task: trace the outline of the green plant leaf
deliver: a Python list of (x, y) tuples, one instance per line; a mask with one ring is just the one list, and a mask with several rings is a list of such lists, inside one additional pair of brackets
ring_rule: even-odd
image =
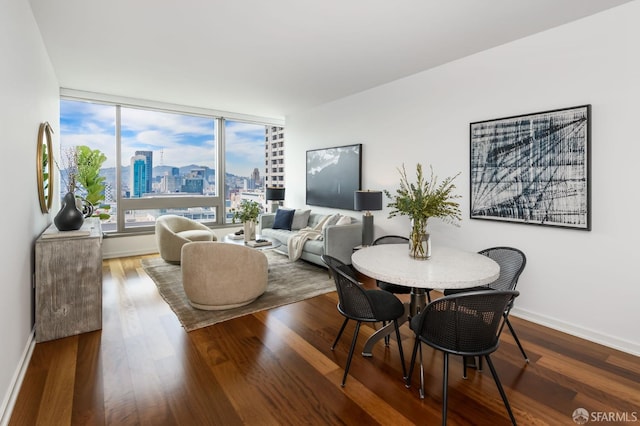
[(258, 217), (262, 211), (262, 207), (259, 203), (255, 201), (251, 201), (243, 200), (240, 205), (238, 209), (231, 209), (233, 214), (232, 219), (232, 223), (236, 223), (236, 219), (243, 223), (247, 221), (255, 221)]
[(453, 193), (455, 186), (452, 181), (461, 174), (459, 173), (452, 177), (448, 177), (439, 183), (431, 165), (430, 168), (430, 177), (427, 181), (424, 175), (422, 166), (419, 162), (416, 167), (416, 182), (410, 182), (404, 164), (398, 169), (400, 176), (400, 186), (393, 195), (390, 191), (384, 190), (385, 195), (392, 201), (387, 205), (392, 209), (389, 214), (389, 218), (401, 215), (407, 215), (417, 223), (426, 222), (429, 218), (434, 217), (440, 218), (450, 223), (455, 224), (462, 219), (459, 204), (453, 200), (461, 197)]
[(85, 193), (84, 198), (89, 202), (95, 206), (100, 204), (104, 199), (105, 183), (104, 185), (105, 178), (100, 175), (100, 169), (107, 158), (99, 149), (92, 149), (87, 146), (81, 145), (76, 147), (77, 157), (77, 172), (76, 179), (78, 184)]

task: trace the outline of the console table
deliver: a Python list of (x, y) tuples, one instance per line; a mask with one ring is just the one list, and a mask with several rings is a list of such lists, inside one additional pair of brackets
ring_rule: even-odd
[(36, 290), (35, 301), (36, 305), (35, 310), (36, 341), (41, 342), (101, 329), (102, 325), (102, 234), (99, 219), (89, 217), (78, 231), (58, 231), (54, 224), (50, 225), (35, 242), (35, 282)]

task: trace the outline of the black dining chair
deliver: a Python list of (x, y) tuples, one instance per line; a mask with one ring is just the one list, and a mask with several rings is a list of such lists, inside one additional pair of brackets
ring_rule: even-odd
[(483, 357), (488, 365), (499, 392), (513, 424), (517, 424), (490, 356), (499, 347), (499, 338), (509, 311), (514, 299), (520, 293), (512, 290), (485, 290), (460, 293), (443, 297), (430, 303), (416, 316), (412, 318), (410, 325), (415, 334), (415, 339), (406, 386), (410, 387), (417, 353), (420, 349), (420, 397), (424, 399), (424, 373), (422, 355), (422, 342), (443, 353), (443, 391), (442, 424), (446, 424), (447, 416), (448, 360), (450, 354), (466, 357)]
[(333, 351), (350, 319), (357, 322), (349, 352), (341, 385), (345, 385), (360, 327), (362, 322), (384, 322), (393, 321), (397, 340), (402, 369), (403, 377), (406, 377), (406, 370), (404, 356), (398, 324), (398, 319), (404, 315), (404, 306), (400, 300), (392, 294), (387, 292), (373, 289), (369, 290), (365, 289), (358, 281), (350, 266), (333, 257), (326, 255), (322, 255), (322, 259), (329, 268), (334, 279), (339, 299), (337, 309), (345, 318), (343, 323), (331, 347)]
[(333, 271), (337, 269), (342, 271), (354, 280), (358, 282), (358, 278), (356, 272), (352, 266), (347, 264), (336, 258), (328, 255), (322, 255), (321, 257), (323, 261), (328, 267), (330, 276), (333, 277)]
[[(406, 286), (399, 285), (377, 280), (377, 286), (381, 289), (387, 291), (391, 293), (400, 294), (411, 294), (411, 288)], [(392, 235), (388, 235), (377, 238), (372, 245), (389, 244), (409, 244), (409, 240), (407, 237)], [(425, 289), (426, 294), (428, 302), (431, 302), (430, 293), (431, 289)]]
[[(521, 250), (511, 247), (500, 246), (485, 249), (477, 252), (492, 259), (498, 263), (500, 267), (500, 273), (498, 278), (494, 281), (484, 286), (475, 287), (470, 289), (445, 290), (444, 294), (445, 296), (461, 292), (476, 291), (489, 289), (498, 290), (515, 290), (520, 276), (525, 268), (527, 259), (525, 255)], [(507, 314), (505, 312), (505, 322), (526, 362), (530, 362), (528, 357), (513, 327), (510, 322)], [(466, 367), (463, 375), (466, 379)], [(509, 309), (513, 308), (510, 305)]]

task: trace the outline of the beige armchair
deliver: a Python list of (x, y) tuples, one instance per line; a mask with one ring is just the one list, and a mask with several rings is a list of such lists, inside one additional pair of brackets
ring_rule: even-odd
[(266, 291), (268, 279), (268, 264), (266, 255), (260, 251), (245, 246), (219, 242), (193, 242), (185, 244), (182, 248), (182, 271), (183, 287), (191, 305), (197, 309), (210, 310), (224, 310), (246, 305), (254, 301)]
[(181, 250), (183, 245), (189, 242), (196, 241), (216, 241), (217, 239), (212, 230), (203, 224), (181, 216), (173, 215), (164, 215), (157, 218), (155, 228), (156, 241), (160, 255), (167, 262), (179, 264), (181, 260)]

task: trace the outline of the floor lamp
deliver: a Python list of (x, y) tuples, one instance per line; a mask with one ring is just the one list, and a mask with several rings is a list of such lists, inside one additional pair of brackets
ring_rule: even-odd
[(271, 208), (271, 213), (275, 213), (279, 207), (279, 202), (285, 200), (285, 188), (274, 188), (276, 187), (271, 188), (267, 187), (266, 190), (265, 197), (267, 201), (272, 201)]
[(369, 190), (365, 191), (355, 191), (354, 196), (354, 209), (360, 211), (366, 211), (363, 215), (362, 246), (368, 246), (372, 245), (374, 232), (373, 219), (373, 215), (371, 214), (371, 210), (382, 210), (382, 191), (372, 191)]

